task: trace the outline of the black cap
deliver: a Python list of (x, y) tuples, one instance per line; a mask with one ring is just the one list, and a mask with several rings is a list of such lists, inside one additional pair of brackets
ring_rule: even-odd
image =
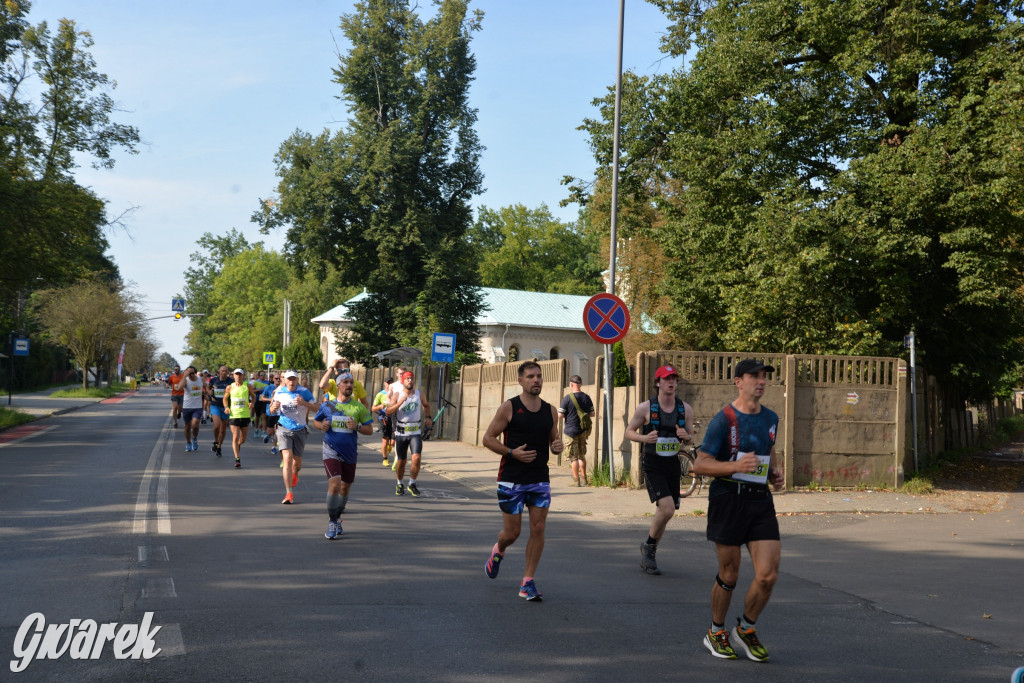
[(734, 377), (740, 377), (745, 374), (755, 374), (763, 370), (770, 373), (775, 372), (775, 367), (767, 365), (758, 360), (750, 358), (739, 361), (735, 366), (734, 371)]
[(393, 379), (395, 378), (388, 376), (385, 380), (385, 382), (389, 384), (393, 384), (395, 380)]

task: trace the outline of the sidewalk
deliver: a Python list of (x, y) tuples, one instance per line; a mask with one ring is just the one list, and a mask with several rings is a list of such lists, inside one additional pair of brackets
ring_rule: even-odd
[[(891, 513), (948, 514), (1004, 508), (1009, 500), (1010, 493), (969, 494), (951, 498), (938, 495), (914, 495), (891, 491), (851, 490), (820, 492), (795, 491), (777, 492), (773, 495), (778, 515), (797, 514), (851, 513)], [(645, 490), (575, 487), (571, 481), (571, 470), (566, 462), (560, 468), (553, 459), (550, 471), (554, 501), (553, 510), (602, 519), (644, 517), (653, 514), (653, 506)], [(486, 494), (493, 494), (500, 457), (487, 449), (460, 442), (431, 440), (424, 443), (423, 467), (427, 470)], [(700, 515), (707, 511), (707, 489), (682, 500), (677, 515)]]
[(40, 418), (64, 413), (98, 403), (106, 399), (98, 398), (52, 398), (51, 394), (64, 389), (81, 387), (80, 383), (63, 387), (52, 387), (43, 391), (14, 394), (11, 398), (11, 403), (8, 407), (6, 394), (2, 398), (2, 405), (35, 417)]

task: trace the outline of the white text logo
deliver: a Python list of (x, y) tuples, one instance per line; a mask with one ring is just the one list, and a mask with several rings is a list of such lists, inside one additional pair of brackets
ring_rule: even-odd
[(16, 673), (24, 671), (34, 659), (57, 659), (68, 653), (71, 659), (99, 659), (107, 642), (111, 642), (114, 655), (117, 659), (149, 659), (157, 655), (162, 650), (155, 647), (154, 637), (163, 626), (151, 627), (153, 612), (146, 612), (140, 625), (110, 623), (100, 624), (90, 619), (83, 620), (73, 619), (67, 624), (46, 624), (44, 614), (32, 613), (22, 623), (15, 638), (13, 654), (18, 658), (10, 661), (10, 670)]

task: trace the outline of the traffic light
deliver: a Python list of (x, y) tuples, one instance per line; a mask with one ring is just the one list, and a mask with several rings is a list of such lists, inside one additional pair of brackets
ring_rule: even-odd
[(183, 314), (179, 312), (174, 314), (174, 319), (176, 320), (180, 320), (181, 318), (182, 320)]

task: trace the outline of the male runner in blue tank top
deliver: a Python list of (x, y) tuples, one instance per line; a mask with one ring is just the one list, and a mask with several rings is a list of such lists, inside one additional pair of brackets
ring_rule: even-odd
[(755, 623), (768, 602), (777, 579), (781, 553), (780, 533), (769, 483), (778, 491), (784, 481), (784, 475), (776, 464), (775, 442), (778, 424), (778, 415), (761, 404), (768, 373), (775, 370), (754, 358), (738, 361), (732, 373), (739, 396), (715, 416), (709, 425), (693, 470), (694, 474), (715, 477), (709, 488), (707, 538), (715, 543), (718, 571), (711, 592), (712, 625), (702, 642), (716, 658), (736, 659), (737, 655), (731, 644), (725, 622), (733, 591), (738, 580), (742, 544), (747, 546), (755, 575), (745, 595), (743, 613), (731, 634), (748, 659), (763, 663), (770, 657), (755, 633)]
[(518, 381), (522, 388), (521, 394), (501, 404), (484, 436), (483, 445), (502, 456), (498, 474), (498, 502), (503, 514), (503, 528), (484, 568), (488, 578), (496, 578), (505, 550), (520, 536), (523, 507), (529, 508), (530, 534), (527, 544), (524, 575), (518, 595), (530, 601), (540, 601), (542, 597), (533, 580), (543, 550), (546, 519), (551, 500), (548, 465), (549, 453), (561, 453), (563, 449), (556, 408), (540, 398), (543, 381), (541, 367), (536, 362), (527, 361), (518, 368)]
[[(657, 546), (680, 503), (680, 484), (681, 470), (679, 456), (681, 443), (690, 441), (693, 411), (690, 405), (676, 398), (678, 375), (673, 366), (667, 365), (657, 369), (654, 382), (657, 395), (638, 405), (625, 431), (627, 439), (642, 444), (642, 462), (646, 485), (651, 502), (657, 504), (647, 540), (641, 547), (641, 566), (647, 574), (661, 575), (656, 562)], [(652, 401), (656, 406), (655, 416), (652, 420)]]

